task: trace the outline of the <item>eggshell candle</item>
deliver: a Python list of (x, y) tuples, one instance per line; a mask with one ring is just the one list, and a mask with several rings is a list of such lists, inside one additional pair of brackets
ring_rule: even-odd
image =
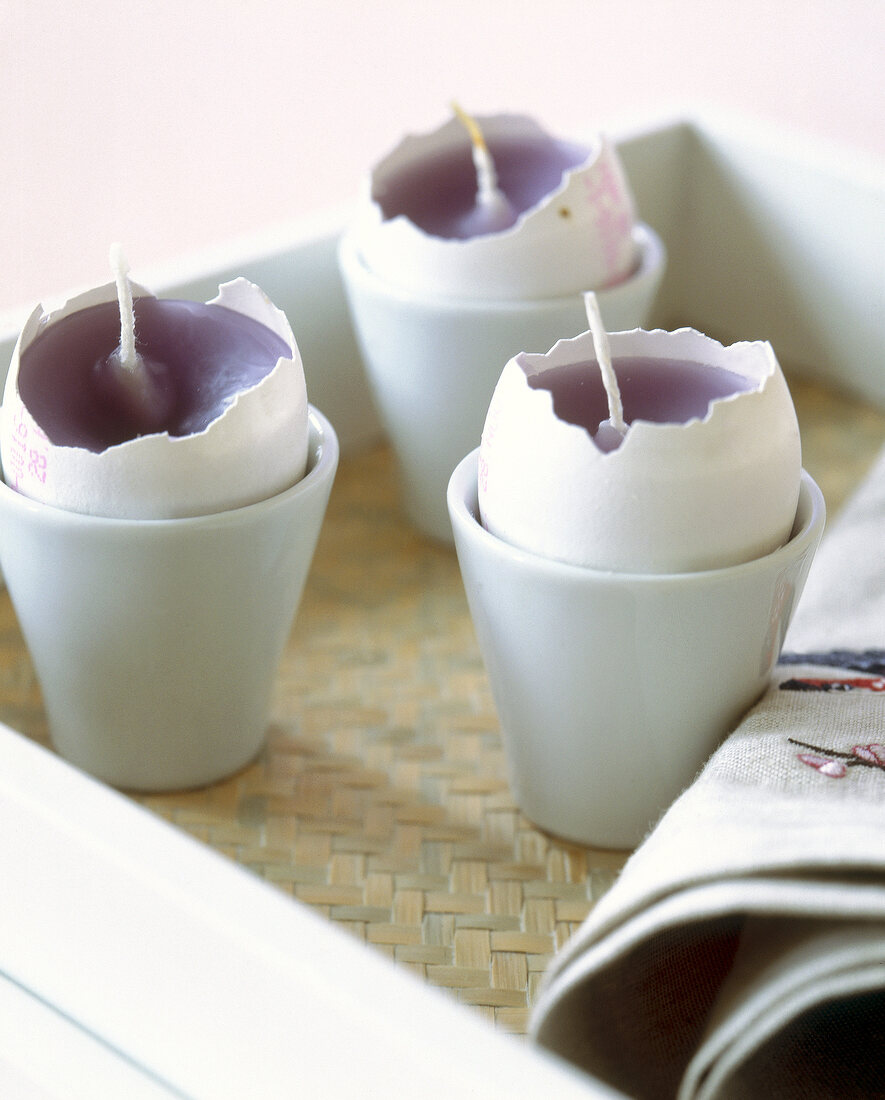
[(142, 287), (134, 286), (136, 345), (153, 389), (128, 395), (120, 380), (127, 375), (114, 361), (121, 330), (116, 284), (110, 284), (72, 299), (47, 316), (39, 306), (25, 324), (13, 354), (0, 413), (0, 451), (6, 483), (25, 495), (69, 511), (121, 518), (165, 519), (219, 512), (267, 498), (299, 481), (306, 470), (308, 440), (307, 394), (301, 358), (288, 321), (259, 288), (242, 278), (221, 285), (218, 296), (206, 304), (155, 299)]
[(414, 294), (476, 299), (520, 299), (545, 298), (613, 285), (631, 276), (638, 263), (634, 201), (617, 153), (603, 136), (589, 146), (553, 138), (529, 117), (498, 114), (476, 120), (493, 169), (498, 195), (495, 202), (482, 201), (484, 176), (476, 145), (460, 118), (455, 117), (430, 134), (408, 136), (376, 166), (366, 184), (352, 231), (364, 263), (379, 277)]
[(590, 331), (556, 344), (547, 354), (519, 354), (503, 370), (489, 406), (480, 448), (478, 498), (481, 521), (490, 532), (512, 545), (555, 560), (605, 570), (640, 573), (676, 573), (732, 566), (765, 555), (787, 541), (795, 516), (802, 470), (799, 431), (791, 396), (771, 346), (764, 342), (743, 342), (725, 346), (693, 330), (611, 333), (609, 340), (627, 428), (624, 436), (593, 438), (608, 416), (607, 399)]

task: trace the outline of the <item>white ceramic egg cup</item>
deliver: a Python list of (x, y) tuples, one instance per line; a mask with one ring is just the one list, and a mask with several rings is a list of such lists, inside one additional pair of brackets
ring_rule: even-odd
[(195, 787), (219, 780), (248, 763), (262, 749), (275, 674), (299, 604), (337, 468), (339, 448), (334, 428), (317, 409), (309, 408), (309, 470), (299, 482), (268, 499), (219, 513), (171, 520), (118, 519), (79, 514), (37, 502), (0, 483), (0, 563), (41, 686), (52, 741), (63, 758), (97, 777), (120, 788), (157, 791)]
[[(426, 535), (451, 544), (452, 534), (446, 507), (446, 488), (454, 467), (479, 441), (488, 405), (504, 364), (520, 351), (545, 351), (559, 339), (581, 333), (587, 328), (586, 308), (580, 290), (569, 296), (520, 300), (493, 300), (420, 296), (377, 277), (363, 262), (355, 236), (347, 232), (339, 242), (339, 265), (355, 331), (378, 414), (397, 459), (404, 507), (409, 520)], [(640, 260), (633, 276), (596, 294), (608, 331), (645, 327), (666, 267), (666, 249), (658, 234), (642, 223), (633, 229)]]
[(500, 721), (512, 788), (517, 804), (537, 826), (573, 842), (620, 849), (635, 847), (766, 687), (825, 525), (825, 504), (817, 484), (803, 471), (795, 524), (789, 541), (771, 554), (728, 568), (676, 574), (617, 573), (561, 563), (514, 547), (489, 533), (477, 519), (477, 448), (456, 467), (448, 487), (448, 506), (465, 590)]

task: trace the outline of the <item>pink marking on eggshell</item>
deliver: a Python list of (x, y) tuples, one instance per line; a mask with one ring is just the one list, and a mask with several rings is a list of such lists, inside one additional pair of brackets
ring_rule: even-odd
[(486, 492), (488, 484), (488, 463), (484, 456), (480, 455), (478, 462), (478, 484), (480, 492)]

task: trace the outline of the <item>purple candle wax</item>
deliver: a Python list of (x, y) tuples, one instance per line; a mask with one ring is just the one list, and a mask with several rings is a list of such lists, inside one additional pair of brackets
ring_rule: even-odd
[[(706, 417), (712, 401), (756, 388), (751, 380), (727, 369), (685, 360), (626, 357), (612, 361), (623, 405), (624, 420), (629, 425), (638, 420), (661, 424), (670, 423), (679, 424)], [(607, 398), (598, 364), (589, 360), (552, 368), (526, 378), (531, 389), (548, 389), (552, 395), (554, 411), (561, 421), (585, 428), (601, 450), (612, 451), (620, 444), (622, 437), (616, 432), (599, 431), (609, 415)]]
[(486, 142), (496, 169), (498, 185), (509, 204), (509, 217), (501, 218), (499, 210), (484, 211), (477, 203), (477, 179), (470, 140), (465, 134), (464, 142), (428, 151), (425, 156), (399, 168), (394, 174), (376, 176), (371, 197), (379, 204), (385, 221), (403, 215), (427, 234), (446, 239), (464, 239), (509, 228), (524, 213), (561, 185), (565, 173), (580, 166), (589, 158), (590, 151), (587, 147), (563, 141), (539, 133), (535, 136), (487, 134)]
[(143, 434), (164, 431), (175, 437), (200, 433), (225, 410), (237, 394), (256, 385), (271, 372), (280, 358), (292, 359), (292, 350), (282, 338), (258, 321), (220, 305), (144, 297), (135, 300), (136, 348), (150, 377), (149, 400), (134, 400), (121, 375), (123, 369), (111, 362), (120, 341), (119, 305), (112, 301), (84, 308), (47, 327), (22, 353), (17, 384), (23, 403), (52, 443), (98, 452)]

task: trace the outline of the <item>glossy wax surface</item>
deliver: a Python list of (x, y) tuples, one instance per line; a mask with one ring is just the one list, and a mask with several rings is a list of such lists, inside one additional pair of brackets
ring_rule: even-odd
[[(623, 405), (624, 418), (628, 425), (638, 420), (660, 423), (681, 423), (706, 417), (712, 401), (755, 388), (750, 380), (727, 369), (685, 360), (624, 357), (612, 361)], [(551, 392), (555, 414), (563, 421), (585, 428), (592, 436), (609, 415), (608, 402), (599, 367), (595, 361), (586, 361), (551, 368), (527, 379), (532, 389), (546, 389)]]
[(449, 239), (463, 239), (486, 232), (504, 229), (561, 184), (564, 173), (584, 163), (590, 154), (587, 147), (546, 137), (487, 137), (487, 145), (495, 166), (499, 188), (509, 201), (512, 217), (502, 224), (493, 218), (471, 216), (476, 206), (477, 178), (469, 140), (465, 137), (463, 146), (440, 149), (410, 164), (383, 183), (377, 183), (372, 196), (379, 204), (386, 220), (403, 215), (428, 234)]
[(225, 410), (237, 393), (255, 386), (272, 371), (279, 358), (291, 358), (293, 352), (282, 338), (252, 318), (215, 304), (143, 297), (135, 300), (136, 346), (168, 410), (161, 427), (146, 422), (116, 381), (108, 362), (120, 341), (119, 305), (114, 301), (82, 309), (49, 326), (22, 352), (18, 380), (20, 398), (53, 444), (79, 447), (98, 452), (149, 431), (167, 431), (172, 437), (200, 433)]

